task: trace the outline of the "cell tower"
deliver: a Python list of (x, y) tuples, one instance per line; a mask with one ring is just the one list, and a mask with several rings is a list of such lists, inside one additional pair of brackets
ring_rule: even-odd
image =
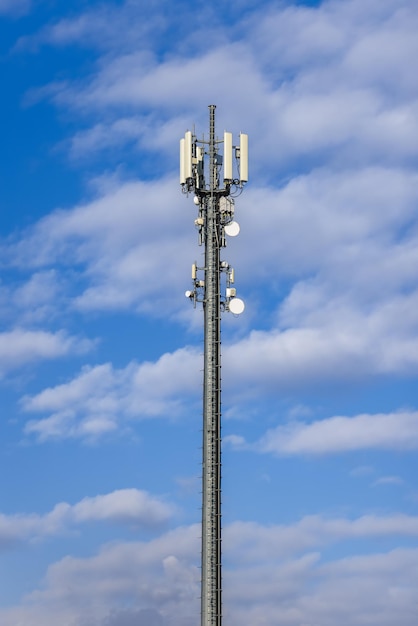
[[(180, 141), (180, 183), (184, 194), (193, 193), (199, 214), (195, 222), (199, 238), (199, 245), (205, 245), (204, 267), (198, 267), (197, 262), (192, 265), (193, 289), (185, 293), (195, 306), (197, 302), (203, 303), (204, 317), (204, 375), (203, 398), (203, 445), (202, 478), (201, 626), (222, 626), (222, 570), (221, 547), (221, 311), (229, 311), (237, 315), (244, 311), (244, 302), (236, 296), (234, 285), (234, 271), (228, 263), (220, 258), (220, 249), (226, 246), (226, 235), (235, 237), (239, 232), (239, 225), (234, 220), (234, 196), (240, 193), (248, 178), (248, 135), (240, 133), (239, 145), (233, 146), (232, 132), (225, 132), (222, 140), (215, 139), (215, 105), (209, 105), (209, 140), (198, 140), (194, 133), (188, 130)], [(234, 154), (237, 166), (237, 177), (233, 175)], [(223, 158), (217, 149), (223, 144)]]

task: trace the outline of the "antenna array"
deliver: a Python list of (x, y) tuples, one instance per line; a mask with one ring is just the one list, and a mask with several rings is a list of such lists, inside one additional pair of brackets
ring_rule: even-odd
[[(209, 141), (200, 140), (189, 130), (180, 141), (180, 183), (184, 194), (194, 193), (194, 202), (198, 210), (198, 216), (195, 220), (200, 245), (205, 247), (205, 266), (192, 265), (192, 289), (184, 294), (195, 304), (201, 301), (204, 312), (204, 366), (203, 421), (202, 502), (202, 537), (201, 626), (221, 626), (222, 622), (221, 494), (221, 312), (226, 310), (238, 315), (244, 311), (244, 302), (236, 296), (234, 269), (227, 262), (220, 259), (220, 249), (226, 246), (226, 236), (236, 236), (239, 232), (239, 225), (234, 219), (234, 197), (242, 191), (243, 186), (248, 180), (248, 135), (241, 132), (238, 145), (233, 146), (232, 132), (225, 132), (222, 141), (215, 137), (215, 105), (209, 105)], [(234, 155), (237, 174), (234, 178)], [(223, 157), (218, 149), (223, 145)]]

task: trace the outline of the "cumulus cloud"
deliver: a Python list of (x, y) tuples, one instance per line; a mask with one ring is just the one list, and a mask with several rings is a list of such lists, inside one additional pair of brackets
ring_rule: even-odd
[[(209, 50), (184, 58), (188, 43), (176, 54), (162, 59), (137, 46), (122, 51), (109, 41), (114, 53), (100, 64), (85, 86), (69, 85), (55, 92), (61, 106), (80, 105), (101, 114), (94, 124), (70, 139), (73, 157), (128, 141), (146, 150), (164, 152), (176, 164), (178, 135), (192, 120), (204, 123), (207, 102), (219, 95), (220, 124), (227, 126), (226, 111), (234, 109), (234, 121), (250, 132), (253, 176), (259, 182), (248, 189), (236, 205), (242, 233), (231, 249), (240, 289), (251, 294), (246, 308), (253, 321), (274, 305), (278, 315), (269, 332), (254, 333), (231, 351), (243, 368), (247, 357), (268, 356), (270, 378), (295, 384), (322, 378), (415, 371), (418, 285), (413, 269), (417, 262), (416, 204), (418, 196), (418, 181), (414, 167), (417, 88), (416, 75), (408, 60), (415, 49), (414, 27), (417, 18), (409, 3), (380, 2), (366, 8), (355, 0), (347, 4), (328, 2), (315, 7), (297, 6), (278, 8), (271, 5), (260, 20), (235, 24), (229, 42), (220, 36)], [(42, 272), (76, 259), (78, 272), (70, 289), (72, 305), (80, 311), (135, 310), (152, 315), (170, 314), (185, 319), (183, 294), (190, 261), (190, 216), (173, 177), (164, 181), (120, 183), (93, 201), (68, 211), (57, 211), (40, 222), (13, 248), (14, 262), (27, 267), (35, 260)], [(50, 42), (82, 41), (96, 26), (91, 13), (53, 26), (48, 36)], [(121, 8), (121, 19), (137, 20), (130, 2)], [(290, 279), (294, 284), (282, 301), (278, 301), (277, 290)], [(194, 76), (206, 75), (205, 88), (196, 94)], [(260, 381), (267, 368), (260, 363), (239, 375), (260, 372)], [(288, 176), (289, 164), (303, 174)], [(386, 72), (388, 50), (394, 71)], [(98, 22), (111, 19), (103, 8)], [(262, 295), (252, 298), (255, 288)], [(314, 357), (321, 354), (321, 367)]]
[[(200, 397), (202, 358), (199, 350), (189, 347), (164, 354), (156, 362), (132, 363), (121, 369), (114, 368), (110, 363), (94, 366), (85, 366), (77, 376), (65, 383), (45, 389), (35, 395), (22, 397), (21, 406), (26, 413), (42, 413), (44, 417), (29, 420), (25, 427), (26, 434), (35, 436), (40, 440), (70, 438), (95, 439), (112, 431), (125, 429), (131, 420), (160, 417), (171, 419), (184, 413)], [(373, 337), (352, 328), (352, 334), (336, 329), (334, 335), (329, 331), (298, 329), (275, 333), (253, 331), (250, 336), (224, 348), (224, 378), (229, 388), (229, 396), (239, 411), (245, 410), (246, 403), (257, 397), (276, 392), (278, 387), (286, 391), (316, 386), (331, 380), (360, 380), (366, 375), (384, 374), (408, 370), (406, 366), (416, 366), (416, 354), (410, 344), (387, 340), (384, 354), (380, 349), (373, 354)], [(415, 449), (418, 444), (418, 419), (415, 411), (386, 414), (367, 414), (350, 417), (338, 416), (313, 422), (294, 420), (267, 432), (257, 445), (258, 451), (282, 454), (323, 454), (370, 448), (387, 449)], [(247, 447), (244, 437), (237, 433), (228, 435), (226, 441), (235, 448)]]
[(74, 159), (82, 158), (93, 151), (113, 149), (122, 143), (129, 142), (138, 142), (148, 133), (147, 118), (143, 119), (136, 117), (119, 119), (109, 124), (101, 122), (85, 131), (80, 131), (72, 138), (70, 143), (71, 149), (71, 154)]
[[(176, 3), (165, 2), (157, 18), (144, 20), (145, 3), (131, 2), (103, 5), (50, 25), (31, 40), (20, 41), (20, 49), (42, 45), (95, 45), (100, 55), (91, 75), (47, 86), (40, 92), (66, 111), (83, 117), (83, 129), (67, 139), (72, 159), (94, 158), (103, 150), (123, 145), (142, 152), (142, 164), (157, 153), (171, 172), (177, 167), (177, 139), (187, 127), (207, 128), (206, 104), (216, 101), (218, 128), (231, 128), (250, 132), (252, 184), (236, 204), (242, 234), (224, 253), (237, 269), (238, 288), (247, 296), (247, 317), (255, 330), (223, 344), (225, 378), (243, 407), (247, 399), (286, 390), (303, 390), (331, 381), (416, 373), (418, 364), (417, 201), (416, 151), (418, 84), (413, 60), (417, 55), (417, 12), (411, 0), (329, 1), (312, 6), (269, 3), (247, 18), (251, 0), (238, 0), (221, 9), (239, 14), (239, 21), (209, 30), (195, 6), (193, 32)], [(65, 284), (69, 307), (79, 312), (126, 310), (154, 315), (179, 316), (191, 260), (190, 234), (194, 217), (177, 191), (177, 176), (152, 181), (119, 182), (74, 209), (53, 212), (3, 248), (2, 258), (29, 275), (10, 298), (17, 311), (36, 311), (38, 321), (48, 316), (67, 267), (72, 267), (72, 280)], [(412, 626), (416, 620), (417, 551), (407, 548), (366, 555), (363, 542), (352, 558), (321, 551), (323, 546), (386, 538), (406, 543), (417, 536), (417, 519), (397, 513), (384, 517), (369, 515), (353, 520), (312, 516), (290, 526), (269, 527), (238, 522), (225, 529), (225, 617), (232, 626), (248, 622), (262, 626), (340, 625), (345, 626)], [(7, 626), (54, 626), (59, 623), (122, 626), (145, 619), (166, 626), (190, 626), (198, 620), (200, 527), (178, 529), (150, 542), (107, 545), (91, 558), (66, 557), (49, 568), (43, 585), (24, 599), (20, 607), (0, 610), (0, 621)], [(198, 352), (184, 348), (151, 363), (131, 363), (119, 369), (108, 363), (87, 367), (63, 385), (53, 385), (21, 401), (23, 412), (37, 416), (26, 425), (26, 432), (42, 440), (78, 437), (93, 439), (137, 418), (181, 414), (184, 395), (190, 400), (200, 387)], [(418, 413), (404, 410), (397, 413), (336, 416), (316, 422), (298, 419), (267, 432), (256, 444), (257, 451), (282, 455), (316, 455), (358, 450), (413, 450), (418, 446)], [(109, 521), (133, 525), (171, 517), (135, 490), (125, 490), (71, 504), (63, 503), (46, 515), (2, 516), (4, 543), (57, 534), (80, 524)], [(9, 337), (16, 331), (15, 362), (72, 349), (68, 336), (21, 330), (4, 333), (3, 362), (14, 363)], [(165, 10), (179, 12), (176, 51), (158, 47), (164, 39)], [(249, 446), (240, 434), (228, 438), (235, 447)], [(376, 484), (395, 484), (395, 476), (383, 476)], [(0, 0), (0, 12), (11, 4)]]
[[(71, 139), (74, 154), (127, 140), (141, 143), (141, 149), (169, 147), (176, 164), (178, 129), (186, 124), (183, 102), (176, 103), (169, 84), (174, 72), (184, 89), (175, 89), (176, 96), (198, 105), (186, 89), (193, 89), (192, 72), (209, 75), (219, 68), (228, 68), (225, 58), (233, 59), (235, 77), (245, 73), (246, 98), (261, 94), (257, 103), (238, 99), (237, 124), (249, 120), (256, 130), (252, 142), (256, 180), (270, 179), (268, 168), (274, 168), (275, 176), (270, 186), (249, 188), (237, 204), (237, 213), (243, 227), (233, 252), (240, 287), (251, 292), (258, 281), (269, 310), (275, 301), (278, 306), (277, 326), (269, 333), (252, 334), (245, 346), (256, 355), (256, 342), (276, 344), (276, 354), (291, 353), (288, 378), (309, 375), (315, 350), (323, 357), (323, 374), (404, 372), (416, 366), (416, 345), (418, 284), (413, 270), (417, 262), (416, 202), (418, 195), (418, 178), (408, 156), (415, 155), (415, 144), (403, 145), (395, 155), (397, 139), (408, 142), (417, 134), (406, 120), (415, 120), (415, 82), (399, 92), (400, 101), (391, 102), (380, 72), (368, 91), (355, 83), (358, 72), (345, 76), (357, 55), (352, 50), (368, 37), (363, 25), (364, 13), (354, 0), (346, 10), (332, 2), (316, 7), (289, 7), (285, 10), (272, 9), (258, 26), (260, 33), (250, 47), (265, 39), (267, 57), (259, 58), (241, 42), (230, 42), (186, 61), (175, 57), (161, 63), (139, 50), (117, 55), (102, 67), (86, 91), (73, 93), (77, 103), (90, 98), (93, 106), (115, 105), (114, 113)], [(182, 295), (190, 261), (190, 215), (179, 193), (176, 197), (177, 180), (171, 178), (157, 182), (119, 184), (93, 201), (68, 211), (57, 211), (37, 224), (10, 252), (22, 267), (48, 268), (77, 259), (79, 272), (71, 294), (73, 306), (81, 310), (138, 310), (148, 314), (185, 316)], [(377, 34), (381, 31), (392, 41), (415, 21), (407, 2), (401, 12), (388, 2), (374, 7), (369, 17)], [(291, 81), (270, 77), (268, 58), (277, 60), (277, 38), (268, 33), (271, 23), (280, 24), (290, 42), (296, 33), (298, 44), (279, 56), (286, 78), (291, 68)], [(316, 166), (306, 163), (306, 173), (281, 179), (279, 158), (313, 154)], [(277, 303), (277, 290), (290, 279), (295, 284), (281, 303)], [(334, 99), (329, 91), (342, 71), (347, 92), (337, 91)], [(250, 299), (247, 311), (257, 320), (264, 314), (261, 306), (257, 312)], [(402, 68), (411, 66), (404, 61), (408, 42), (397, 62)], [(127, 115), (126, 106), (130, 98), (138, 112)], [(261, 109), (271, 100), (271, 114)], [(267, 129), (258, 115), (272, 123)], [(118, 115), (118, 105), (123, 105), (124, 116)], [(165, 106), (171, 107), (168, 114), (160, 115)], [(238, 85), (231, 92), (236, 101)], [(244, 343), (237, 350), (244, 357)], [(400, 73), (392, 72), (395, 82)]]
[(74, 353), (82, 353), (88, 351), (93, 346), (91, 341), (70, 336), (65, 331), (60, 331), (55, 333), (39, 330), (27, 330), (20, 327), (10, 331), (0, 333), (0, 376), (16, 368), (31, 362), (44, 359), (53, 359)]
[(237, 581), (233, 615), (232, 623), (237, 625), (246, 619), (263, 626), (274, 625), (298, 626), (302, 624), (319, 624), (327, 626), (337, 623), (347, 626), (360, 626), (365, 623), (390, 626), (402, 619), (402, 623), (412, 626), (415, 614), (412, 581), (416, 579), (417, 556), (416, 550), (400, 549), (385, 553), (336, 560), (332, 564), (320, 566), (319, 555), (312, 554), (290, 564), (287, 569), (279, 566), (264, 567), (257, 571), (258, 584), (252, 585), (254, 573), (249, 570), (243, 572)]
[(172, 507), (160, 500), (151, 496), (146, 492), (135, 489), (126, 489), (113, 492), (109, 494), (97, 496), (92, 498), (85, 498), (73, 506), (71, 510), (71, 515), (76, 523), (95, 521), (99, 520), (120, 522), (139, 526), (144, 525), (151, 526), (160, 524), (169, 520), (172, 515), (173, 511)]
[[(184, 306), (184, 290), (191, 262), (185, 242), (193, 233), (193, 222), (182, 204), (182, 210), (173, 208), (183, 202), (177, 183), (171, 179), (157, 183), (152, 181), (144, 182), (110, 183), (106, 191), (93, 201), (67, 211), (56, 211), (41, 220), (24, 234), (20, 240), (9, 246), (3, 246), (2, 254), (5, 263), (19, 267), (21, 271), (34, 272), (38, 281), (63, 275), (62, 288), (66, 283), (67, 297), (71, 298), (72, 306), (81, 311), (138, 309), (158, 316), (172, 313)], [(33, 277), (20, 295), (21, 300), (34, 292), (30, 287), (36, 279)], [(72, 266), (72, 282), (66, 274), (66, 268)]]
[(140, 610), (132, 610), (112, 611), (104, 621), (102, 626), (164, 626), (164, 621), (160, 613), (154, 609), (142, 609)]
[(84, 619), (97, 623), (101, 620), (110, 619), (110, 615), (125, 597), (132, 599), (131, 606), (137, 606), (139, 610), (152, 609), (162, 615), (165, 623), (175, 625), (181, 618), (186, 625), (188, 616), (196, 617), (199, 591), (199, 571), (194, 562), (199, 550), (199, 529), (195, 526), (176, 529), (150, 542), (114, 543), (102, 547), (101, 551), (90, 559), (68, 557), (52, 565), (47, 572), (45, 589), (33, 592), (28, 599), (32, 606), (41, 610), (49, 625), (56, 616), (52, 600), (54, 596), (65, 615), (77, 616), (79, 610), (74, 605), (83, 606), (85, 610)]
[(315, 455), (330, 454), (368, 449), (393, 450), (415, 450), (418, 446), (418, 412), (410, 411), (385, 414), (363, 414), (352, 417), (338, 416), (309, 423), (293, 422), (268, 431), (257, 444), (256, 448), (261, 452), (272, 453), (282, 455), (290, 455), (311, 454)]
[(404, 482), (402, 478), (398, 476), (382, 476), (374, 481), (371, 486), (388, 485), (402, 485)]
[(53, 269), (47, 271), (35, 272), (30, 278), (30, 280), (22, 285), (15, 291), (14, 296), (17, 305), (23, 309), (36, 308), (49, 304), (52, 300), (56, 298), (59, 290), (56, 273)]
[[(210, 37), (211, 45), (202, 49), (197, 42), (207, 39), (209, 19), (197, 21), (192, 34), (185, 32), (176, 54), (161, 58), (159, 47), (164, 37), (164, 23), (153, 24), (153, 39), (138, 37), (133, 24), (143, 31), (149, 19), (143, 19), (142, 10), (129, 2), (116, 10), (101, 7), (48, 28), (40, 37), (56, 45), (77, 41), (85, 43), (85, 32), (89, 31), (89, 41), (108, 46), (94, 73), (84, 85), (59, 84), (53, 91), (57, 104), (98, 113), (106, 112), (106, 126), (115, 139), (129, 141), (139, 135), (134, 122), (139, 110), (154, 111), (148, 120), (149, 134), (162, 151), (171, 151), (176, 125), (167, 124), (169, 118), (183, 118), (187, 110), (191, 119), (200, 124), (208, 102), (218, 102), (224, 126), (223, 110), (233, 110), (236, 122), (251, 133), (256, 174), (276, 177), (290, 161), (315, 158), (330, 157), (340, 166), (344, 163), (357, 167), (371, 158), (378, 163), (393, 163), (399, 160), (413, 160), (416, 150), (413, 140), (417, 130), (416, 113), (417, 81), (409, 59), (418, 53), (416, 39), (417, 16), (408, 0), (395, 4), (388, 0), (366, 8), (357, 0), (342, 5), (335, 1), (313, 6), (268, 6), (256, 19), (245, 17), (227, 28), (217, 22)], [(96, 150), (107, 144), (101, 119), (77, 146)], [(132, 135), (119, 129), (126, 119), (127, 108), (131, 110)], [(125, 24), (124, 28), (114, 28), (114, 21)], [(141, 147), (150, 148), (146, 140)], [(163, 12), (171, 10), (166, 4)]]
[(52, 20), (37, 33), (21, 37), (18, 41), (15, 48), (19, 51), (36, 50), (45, 45), (60, 47), (72, 45), (79, 45), (103, 51), (117, 53), (135, 46), (140, 42), (143, 46), (147, 41), (151, 47), (154, 40), (163, 36), (168, 26), (166, 16), (162, 11), (170, 11), (170, 3), (160, 0), (161, 12), (155, 11), (155, 7), (126, 1), (117, 6), (113, 3), (97, 4), (87, 8), (81, 13)]
[(365, 377), (379, 374), (416, 372), (418, 363), (417, 354), (418, 345), (414, 333), (404, 335), (395, 327), (391, 327), (386, 334), (387, 345), (383, 344), (384, 333), (373, 333), (374, 315), (370, 320), (352, 315), (353, 319), (338, 318), (334, 328), (305, 328), (293, 328), (283, 331), (252, 331), (249, 336), (224, 350), (227, 370), (234, 374), (235, 384), (251, 383), (255, 394), (266, 388), (296, 389), (309, 388), (333, 380), (350, 380), (359, 381)]
[[(279, 186), (248, 188), (237, 203), (236, 211), (243, 228), (237, 245), (240, 264), (252, 277), (276, 279), (281, 276), (299, 279), (309, 271), (342, 278), (351, 287), (352, 281), (360, 281), (365, 272), (375, 272), (374, 279), (380, 278), (379, 287), (384, 287), (384, 278), (389, 271), (389, 278), (403, 278), (399, 270), (408, 271), (398, 259), (401, 253), (413, 255), (412, 247), (416, 237), (416, 216), (415, 207), (418, 196), (418, 178), (415, 169), (370, 166), (360, 169), (354, 168), (336, 172), (329, 167), (316, 169), (306, 174), (296, 175)], [(389, 251), (395, 255), (393, 269), (389, 270), (389, 263), (384, 264), (384, 253)], [(244, 255), (244, 240), (247, 247), (249, 239), (256, 247), (254, 255)]]
[[(239, 364), (237, 372), (241, 377), (273, 378), (286, 385), (304, 384), (310, 380), (406, 372), (417, 368), (418, 282), (413, 270), (417, 262), (417, 233), (414, 208), (418, 197), (418, 180), (414, 172), (381, 168), (370, 168), (361, 172), (337, 173), (323, 170), (294, 178), (280, 189), (249, 190), (243, 197), (240, 218), (242, 229), (233, 251), (222, 253), (233, 256), (240, 293), (253, 290), (258, 282), (268, 305), (268, 319), (271, 325), (270, 309), (277, 302), (276, 287), (292, 279), (293, 286), (278, 306), (277, 315), (269, 331), (254, 331), (245, 339), (225, 351), (226, 360)], [(192, 217), (180, 193), (172, 200), (177, 184), (171, 179), (160, 184), (137, 182), (114, 184), (95, 200), (68, 211), (57, 211), (43, 219), (9, 250), (2, 252), (14, 263), (35, 273), (16, 293), (15, 302), (32, 310), (35, 297), (44, 292), (44, 302), (35, 303), (35, 310), (50, 309), (54, 291), (66, 285), (71, 306), (83, 312), (94, 310), (134, 310), (154, 316), (172, 316), (187, 319), (183, 294), (189, 272), (192, 249), (186, 242), (193, 231)], [(248, 314), (265, 325), (267, 312), (249, 297)], [(60, 282), (61, 271), (75, 259), (78, 265), (71, 286), (67, 276)], [(252, 209), (255, 203), (262, 205), (262, 215)], [(47, 288), (38, 291), (39, 283)]]
[[(417, 368), (418, 284), (413, 270), (417, 262), (416, 230), (412, 227), (418, 191), (416, 174), (406, 172), (372, 168), (359, 174), (334, 174), (324, 171), (292, 180), (281, 190), (250, 191), (242, 207), (242, 233), (234, 252), (239, 282), (246, 291), (259, 280), (263, 285), (263, 298), (274, 298), (275, 284), (295, 279), (293, 286), (278, 308), (276, 324), (268, 331), (254, 331), (246, 338), (225, 350), (225, 363), (240, 379), (259, 384), (302, 385), (320, 380), (412, 371)], [(79, 271), (71, 305), (82, 311), (110, 309), (137, 309), (152, 315), (185, 315), (183, 293), (191, 257), (184, 240), (192, 228), (190, 216), (184, 208), (166, 213), (174, 182), (170, 180), (158, 191), (154, 183), (130, 183), (118, 185), (94, 201), (69, 211), (56, 212), (42, 220), (11, 251), (14, 261), (22, 266), (35, 265), (33, 278), (16, 292), (15, 301), (29, 309), (49, 307), (59, 283), (59, 267), (77, 258)], [(263, 219), (251, 209), (259, 192), (263, 207)], [(257, 311), (250, 298), (248, 309), (253, 318), (263, 320), (263, 311)], [(33, 299), (44, 293), (44, 304)], [(248, 256), (249, 245), (254, 252)]]
[[(378, 374), (416, 372), (416, 352), (418, 286), (414, 269), (417, 261), (416, 218), (417, 180), (415, 172), (372, 168), (360, 172), (333, 173), (327, 170), (297, 177), (278, 190), (249, 190), (243, 195), (240, 219), (242, 229), (236, 252), (237, 279), (251, 295), (247, 305), (254, 327), (258, 320), (262, 320), (277, 296), (273, 295), (275, 289), (286, 289), (285, 296), (278, 303), (275, 324), (269, 331), (255, 331), (225, 351), (225, 358), (241, 377), (272, 381), (276, 386), (287, 387), (335, 378), (345, 379)], [(253, 294), (259, 288), (256, 302)]]
[(70, 528), (84, 523), (103, 522), (110, 522), (127, 525), (133, 528), (151, 528), (165, 523), (172, 517), (174, 510), (172, 506), (162, 500), (144, 491), (132, 488), (119, 490), (103, 495), (88, 497), (73, 505), (63, 502), (58, 504), (49, 512), (43, 515), (37, 514), (22, 514), (10, 515), (0, 514), (0, 546), (7, 548), (24, 541), (31, 541), (64, 533)]
[[(387, 552), (325, 558), (316, 548), (338, 542), (344, 551), (344, 541), (360, 540), (365, 537), (416, 537), (418, 531), (417, 518), (399, 515), (385, 517), (327, 519), (319, 516), (302, 519), (294, 525), (266, 527), (258, 524), (236, 523), (225, 528), (224, 609), (229, 622), (235, 626), (250, 616), (252, 623), (294, 626), (306, 623), (315, 616), (315, 623), (332, 625), (332, 617), (345, 626), (360, 626), (367, 615), (370, 625), (377, 626), (383, 623), (388, 626), (396, 623), (396, 612), (400, 610), (405, 626), (414, 625), (414, 596), (412, 591), (418, 564), (417, 550), (411, 549), (397, 549)], [(26, 597), (26, 606), (2, 609), (0, 615), (5, 626), (13, 626), (20, 620), (33, 626), (52, 626), (58, 615), (64, 615), (69, 623), (82, 619), (88, 624), (130, 624), (133, 616), (144, 617), (146, 610), (158, 626), (190, 626), (199, 616), (199, 571), (196, 565), (199, 552), (199, 526), (190, 526), (176, 529), (148, 542), (113, 543), (102, 547), (98, 554), (85, 558), (66, 557), (50, 566), (42, 589), (34, 591)], [(127, 598), (131, 608), (126, 610)]]
[(226, 543), (235, 563), (257, 562), (262, 563), (275, 558), (279, 560), (288, 558), (293, 555), (302, 553), (307, 550), (318, 549), (324, 546), (354, 539), (391, 536), (414, 537), (418, 535), (418, 517), (400, 514), (386, 516), (368, 515), (353, 519), (342, 518), (329, 518), (319, 515), (306, 516), (296, 523), (287, 525), (273, 525), (269, 527), (253, 522), (236, 522), (228, 526), (225, 531), (225, 537)]
[(63, 273), (51, 268), (28, 273), (24, 271), (21, 276), (15, 274), (0, 286), (0, 317), (4, 324), (14, 324), (15, 326), (31, 328), (56, 321), (58, 311), (61, 309), (67, 296), (68, 280)]
[(31, 4), (31, 0), (0, 0), (0, 15), (18, 16), (27, 12), (30, 8)]
[(159, 417), (173, 418), (180, 414), (184, 408), (184, 396), (189, 406), (200, 387), (200, 357), (195, 349), (183, 348), (171, 353), (164, 354), (155, 362), (131, 363), (125, 368), (118, 370), (109, 363), (92, 367), (85, 367), (77, 377), (67, 383), (45, 389), (36, 395), (22, 398), (23, 411), (35, 413), (49, 413), (48, 417), (29, 421), (25, 428), (25, 432), (36, 436), (40, 440), (68, 438), (82, 438), (93, 439), (125, 425), (132, 419)]

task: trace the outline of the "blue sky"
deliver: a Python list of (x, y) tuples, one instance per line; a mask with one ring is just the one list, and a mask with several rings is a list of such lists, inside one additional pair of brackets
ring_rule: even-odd
[(178, 186), (178, 140), (195, 124), (198, 136), (208, 131), (208, 104), (217, 104), (217, 131), (250, 134), (250, 182), (235, 204), (241, 235), (229, 241), (223, 257), (235, 267), (237, 294), (247, 302), (243, 316), (223, 318), (224, 614), (229, 626), (251, 623), (255, 626), (415, 626), (418, 571), (418, 495), (416, 454), (418, 447), (418, 150), (417, 6), (415, 0), (333, 0), (322, 2), (178, 1), (0, 0), (1, 143), (0, 194), (0, 365), (2, 476), (0, 483), (0, 623), (5, 626), (188, 626), (199, 622), (199, 578), (202, 314), (186, 300), (191, 264), (201, 257), (194, 226), (195, 207)]

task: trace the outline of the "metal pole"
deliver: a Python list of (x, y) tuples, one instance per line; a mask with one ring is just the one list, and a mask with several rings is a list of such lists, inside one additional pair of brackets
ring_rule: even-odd
[[(222, 626), (221, 493), (221, 311), (230, 311), (236, 316), (244, 311), (244, 302), (236, 296), (236, 289), (230, 286), (234, 283), (234, 271), (228, 263), (220, 260), (220, 249), (226, 245), (225, 235), (234, 236), (239, 233), (239, 226), (234, 220), (234, 195), (241, 192), (243, 185), (248, 181), (248, 136), (241, 132), (239, 146), (232, 147), (232, 133), (225, 132), (223, 141), (216, 140), (215, 131), (215, 105), (209, 105), (209, 141), (200, 140), (189, 130), (180, 141), (180, 183), (184, 194), (195, 191), (194, 201), (198, 208), (198, 217), (195, 224), (199, 232), (199, 244), (205, 246), (205, 264), (203, 268), (192, 265), (193, 290), (189, 290), (184, 293), (193, 303), (202, 302), (204, 311), (204, 371), (203, 426), (202, 499), (202, 532), (201, 555), (202, 572), (201, 585), (201, 626)], [(224, 169), (223, 186), (220, 185), (221, 160), (217, 151), (217, 145), (224, 143)], [(205, 179), (205, 155), (209, 155), (209, 185)], [(233, 153), (238, 161), (238, 178), (233, 178)], [(221, 272), (225, 273), (226, 292), (221, 296)], [(197, 276), (200, 271), (204, 271), (204, 281)]]
[(210, 105), (209, 169), (210, 173), (209, 193), (206, 197), (205, 241), (205, 288), (203, 305), (204, 309), (204, 388), (203, 411), (203, 456), (202, 489), (203, 496), (202, 511), (202, 565), (201, 598), (201, 626), (222, 626), (222, 612), (221, 543), (221, 380), (220, 273), (220, 248), (221, 234), (216, 153), (215, 124), (215, 105)]

